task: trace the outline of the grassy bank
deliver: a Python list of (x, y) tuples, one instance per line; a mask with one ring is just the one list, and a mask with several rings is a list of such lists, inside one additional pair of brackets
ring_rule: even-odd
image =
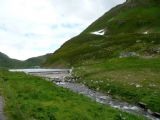
[(56, 86), (51, 83), (44, 80), (42, 78), (30, 76), (23, 73), (13, 73), (5, 71), (0, 71), (0, 87), (3, 95), (4, 95), (6, 103), (5, 110), (7, 116), (8, 116), (9, 120), (120, 120), (126, 118), (124, 119), (131, 120), (143, 120), (143, 118), (134, 116), (127, 113), (120, 112), (120, 111), (97, 103), (92, 101), (88, 98), (77, 94), (65, 89)]
[(118, 99), (127, 101), (136, 104), (139, 102), (143, 102), (143, 103), (147, 104), (147, 107), (154, 111), (159, 112), (160, 112), (160, 58), (144, 58), (132, 57), (130, 58), (116, 58), (108, 60), (104, 60), (100, 61), (92, 62), (94, 64), (90, 64), (84, 65), (75, 69), (75, 74), (81, 77), (81, 79), (77, 82), (81, 82), (93, 89), (98, 89), (96, 90), (102, 91), (113, 96)]

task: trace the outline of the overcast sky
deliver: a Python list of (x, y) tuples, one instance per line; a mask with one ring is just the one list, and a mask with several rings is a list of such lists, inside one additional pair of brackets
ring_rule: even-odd
[(77, 35), (82, 31), (89, 25), (99, 17), (114, 6), (118, 4), (122, 3), (126, 0), (0, 0), (0, 51), (6, 54), (12, 58), (23, 60), (35, 56), (43, 55), (44, 54), (53, 52), (61, 46), (64, 42), (73, 37)]

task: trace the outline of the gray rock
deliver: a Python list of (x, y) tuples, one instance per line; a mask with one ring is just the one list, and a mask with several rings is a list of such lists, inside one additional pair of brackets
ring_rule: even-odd
[(155, 111), (152, 115), (158, 118), (160, 118), (160, 113), (156, 112)]
[(150, 55), (160, 54), (160, 48), (151, 48), (147, 50), (147, 53)]
[(143, 109), (147, 109), (147, 104), (143, 103), (144, 102), (139, 102), (138, 105), (140, 107)]
[(153, 112), (149, 109), (147, 109), (147, 111), (149, 114), (153, 114)]
[(118, 57), (122, 58), (135, 56), (137, 56), (139, 55), (135, 52), (124, 52), (120, 53), (120, 56)]

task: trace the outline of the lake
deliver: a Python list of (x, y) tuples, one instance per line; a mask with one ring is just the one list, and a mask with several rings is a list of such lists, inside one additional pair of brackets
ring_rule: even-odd
[(19, 72), (32, 73), (40, 73), (53, 72), (53, 73), (56, 72), (70, 72), (70, 69), (11, 69), (8, 71), (15, 72)]

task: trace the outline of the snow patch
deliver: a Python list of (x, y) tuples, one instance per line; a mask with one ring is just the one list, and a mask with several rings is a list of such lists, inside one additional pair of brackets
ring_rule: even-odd
[(148, 31), (144, 31), (146, 32), (143, 32), (143, 34), (148, 34)]
[(141, 85), (137, 84), (136, 83), (136, 88), (138, 88), (143, 87)]
[(92, 32), (91, 33), (91, 34), (98, 35), (105, 35), (106, 30), (104, 29), (98, 31)]

